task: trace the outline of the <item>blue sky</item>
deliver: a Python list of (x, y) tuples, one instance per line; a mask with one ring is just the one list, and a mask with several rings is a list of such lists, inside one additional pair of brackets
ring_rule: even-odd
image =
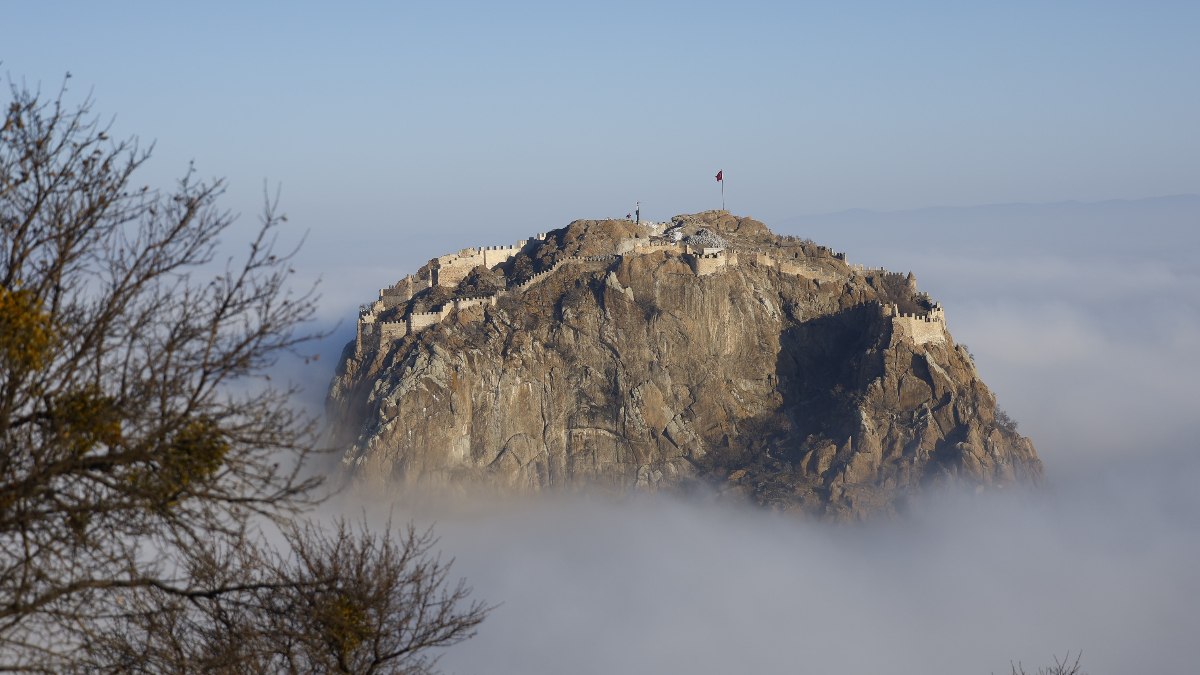
[(725, 169), (730, 209), (767, 219), (859, 207), (890, 209), (1019, 201), (1094, 200), (1196, 192), (1200, 183), (1200, 40), (1200, 4), (1183, 2), (653, 3), (265, 3), (10, 3), (0, 35), (0, 70), (51, 88), (70, 70), (74, 92), (94, 91), (97, 112), (116, 115), (119, 131), (157, 141), (155, 170), (165, 181), (193, 158), (203, 174), (228, 176), (234, 204), (252, 211), (264, 178), (282, 183), (288, 211), (317, 230), (336, 221), (341, 232), (370, 238), (417, 222), (469, 230), (485, 215), (507, 234), (539, 230), (580, 217), (622, 214), (639, 198), (652, 218), (719, 205), (713, 173)]
[[(1010, 658), (1045, 665), (1052, 653), (1083, 648), (1091, 672), (1184, 672), (1200, 658), (1195, 617), (1200, 422), (1193, 393), (1200, 374), (1200, 197), (1146, 198), (1200, 193), (1200, 2), (876, 2), (480, 3), (6, 2), (0, 20), (0, 72), (53, 91), (68, 70), (72, 97), (93, 93), (96, 113), (115, 117), (115, 133), (157, 143), (143, 181), (166, 187), (194, 159), (201, 175), (228, 177), (227, 207), (244, 215), (229, 244), (252, 229), (265, 181), (280, 185), (293, 236), (309, 235), (296, 266), (298, 281), (324, 277), (323, 325), (342, 320), (316, 364), (292, 371), (318, 409), (359, 304), (433, 256), (472, 245), (504, 243), (581, 218), (625, 215), (639, 199), (652, 220), (719, 206), (715, 172), (725, 170), (730, 210), (846, 251), (851, 261), (915, 272), (923, 288), (945, 302), (950, 330), (976, 354), (981, 375), (1035, 443), (1048, 469), (1047, 499), (955, 504), (897, 530), (860, 528), (836, 536), (788, 521), (691, 510), (588, 511), (589, 506), (430, 516), (482, 598), (503, 604), (477, 637), (448, 654), (447, 672), (782, 672), (795, 668), (798, 647), (813, 668), (850, 672), (1006, 672)], [(826, 214), (849, 208), (895, 212)], [(1083, 204), (974, 206), (1075, 201)]]
[[(0, 29), (0, 73), (54, 91), (69, 70), (71, 98), (92, 93), (97, 114), (115, 117), (115, 133), (155, 142), (155, 156), (141, 180), (167, 187), (194, 159), (200, 175), (228, 178), (225, 206), (244, 215), (229, 243), (252, 230), (265, 182), (280, 186), (293, 237), (309, 237), (297, 263), (298, 282), (324, 278), (323, 319), (343, 321), (333, 344), (349, 333), (356, 306), (431, 257), (466, 246), (505, 243), (582, 218), (624, 215), (638, 199), (651, 220), (720, 206), (715, 172), (724, 169), (729, 209), (845, 249), (854, 260), (876, 265), (878, 232), (836, 220), (824, 231), (802, 216), (856, 208), (891, 210), (1017, 202), (1096, 201), (1200, 193), (1200, 2), (1076, 2), (604, 3), (524, 2), (162, 3), (8, 2)], [(901, 218), (901, 241), (928, 241), (912, 218)], [(981, 234), (1005, 222), (971, 212)], [(893, 255), (886, 264), (922, 269)], [(979, 234), (975, 249), (996, 243)], [(1164, 241), (1155, 250), (1183, 250)]]
[[(343, 323), (326, 351), (335, 356), (361, 302), (432, 257), (467, 246), (510, 242), (582, 218), (624, 215), (640, 199), (645, 217), (656, 219), (720, 206), (715, 171), (724, 169), (729, 210), (759, 218), (780, 230), (806, 235), (800, 216), (857, 208), (888, 210), (1017, 202), (1096, 201), (1200, 193), (1200, 3), (1190, 2), (787, 2), (509, 2), (177, 3), (8, 2), (0, 29), (0, 73), (53, 91), (68, 70), (73, 98), (92, 92), (96, 113), (115, 117), (115, 133), (155, 142), (155, 156), (141, 180), (167, 187), (194, 159), (200, 175), (228, 178), (227, 208), (244, 215), (229, 244), (253, 229), (265, 181), (280, 186), (294, 240), (308, 233), (297, 264), (298, 283), (323, 278), (322, 319)], [(845, 223), (824, 239), (869, 265), (874, 235)], [(929, 240), (911, 220), (903, 220), (908, 241)], [(319, 394), (329, 374), (312, 376)]]

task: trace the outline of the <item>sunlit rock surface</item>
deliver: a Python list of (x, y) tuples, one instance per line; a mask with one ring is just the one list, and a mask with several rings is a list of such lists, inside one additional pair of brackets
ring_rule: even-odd
[(952, 341), (942, 307), (918, 291), (914, 276), (848, 265), (843, 255), (804, 240), (773, 235), (762, 223), (715, 210), (656, 224), (584, 220), (508, 247), (468, 249), (435, 260), (388, 289), (360, 313), (359, 337), (348, 346), (328, 397), (330, 414), (340, 422), (346, 462), (360, 478), (387, 484), (444, 484), (455, 489), (541, 490), (545, 489), (704, 490), (729, 498), (843, 519), (902, 510), (905, 498), (939, 481), (963, 482), (986, 489), (1039, 479), (1042, 467), (1032, 444), (1001, 414), (966, 350)]

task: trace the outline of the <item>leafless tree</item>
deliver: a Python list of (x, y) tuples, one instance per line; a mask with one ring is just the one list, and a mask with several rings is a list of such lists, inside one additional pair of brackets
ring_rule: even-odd
[[(382, 667), (395, 644), (417, 627), (387, 624), (399, 615), (379, 611), (374, 593), (402, 606), (410, 587), (381, 580), (422, 570), (444, 584), (445, 567), (425, 562), (429, 538), (379, 536), (341, 526), (329, 536), (311, 528), (287, 529), (294, 518), (318, 499), (318, 482), (305, 469), (314, 452), (314, 421), (290, 407), (292, 391), (265, 380), (264, 371), (313, 337), (302, 329), (314, 312), (315, 295), (289, 291), (290, 252), (277, 250), (277, 232), (285, 219), (268, 198), (260, 229), (243, 258), (218, 262), (218, 239), (234, 219), (218, 206), (222, 181), (199, 181), (190, 170), (169, 193), (138, 185), (133, 179), (150, 155), (133, 140), (115, 140), (90, 111), (90, 101), (68, 106), (65, 87), (51, 98), (12, 83), (0, 127), (0, 669), (60, 672), (83, 666), (93, 670), (193, 671), (206, 661), (194, 650), (212, 648), (213, 670), (248, 671), (246, 664), (277, 663), (278, 654), (303, 653), (300, 669), (339, 669), (342, 661), (320, 659), (303, 629), (327, 627), (320, 612), (347, 602), (346, 667)], [(203, 638), (187, 646), (189, 661), (156, 662), (171, 646), (122, 655), (107, 634), (144, 641)], [(432, 617), (461, 623), (457, 632), (433, 632), (434, 644), (466, 636), (483, 615), (480, 607)], [(272, 522), (288, 533), (281, 553), (264, 544), (255, 527)], [(305, 597), (312, 603), (304, 625), (279, 620), (267, 610), (299, 609)], [(270, 630), (299, 647), (265, 652)], [(364, 645), (382, 645), (373, 662), (360, 656)], [(451, 591), (446, 600), (455, 608), (466, 594)], [(128, 659), (105, 665), (105, 655)], [(235, 649), (242, 635), (256, 636)], [(369, 568), (371, 579), (352, 574)]]
[(469, 589), (461, 582), (449, 584), (449, 563), (429, 553), (435, 541), (430, 531), (419, 532), (410, 526), (396, 537), (389, 526), (377, 535), (364, 523), (355, 528), (341, 520), (331, 532), (306, 524), (288, 526), (283, 534), (287, 544), (282, 549), (243, 542), (230, 549), (193, 558), (192, 577), (204, 579), (209, 586), (227, 589), (220, 596), (198, 595), (187, 597), (157, 591), (139, 597), (141, 604), (117, 630), (95, 635), (86, 652), (99, 655), (98, 662), (124, 671), (138, 667), (154, 672), (175, 671), (181, 663), (203, 672), (248, 673), (429, 673), (437, 661), (430, 648), (450, 646), (470, 637), (490, 608), (477, 601), (468, 602)]
[[(1047, 667), (1042, 667), (1037, 670), (1036, 675), (1086, 675), (1086, 672), (1082, 671), (1080, 663), (1082, 655), (1082, 650), (1077, 655), (1075, 660), (1071, 661), (1069, 651), (1060, 662), (1057, 656), (1053, 656), (1054, 665)], [(1011, 665), (1011, 671), (1012, 675), (1027, 675), (1021, 663)]]

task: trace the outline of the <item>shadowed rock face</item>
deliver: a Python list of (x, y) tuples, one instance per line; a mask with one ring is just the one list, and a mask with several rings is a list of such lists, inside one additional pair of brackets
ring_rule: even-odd
[(1042, 469), (1031, 442), (997, 421), (995, 399), (950, 335), (918, 344), (895, 314), (928, 314), (935, 308), (910, 277), (854, 270), (825, 248), (773, 235), (759, 222), (718, 211), (675, 219), (685, 235), (705, 228), (729, 243), (730, 265), (701, 277), (678, 250), (632, 249), (617, 257), (602, 257), (633, 230), (614, 221), (578, 221), (504, 265), (510, 286), (570, 255), (594, 256), (560, 264), (527, 289), (498, 296), (495, 304), (451, 313), (440, 324), (363, 354), (350, 345), (330, 391), (329, 412), (343, 423), (346, 462), (367, 479), (535, 491), (549, 488), (688, 489), (707, 486), (723, 496), (838, 518), (858, 518), (894, 510), (910, 495), (932, 482), (952, 479), (986, 487), (1039, 479)]

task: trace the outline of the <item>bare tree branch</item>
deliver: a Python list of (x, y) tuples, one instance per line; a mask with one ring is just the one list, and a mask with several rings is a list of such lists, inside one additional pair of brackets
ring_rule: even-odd
[[(66, 85), (51, 99), (12, 83), (0, 126), (0, 668), (35, 672), (261, 670), (375, 672), (392, 663), (431, 665), (423, 650), (463, 640), (487, 610), (466, 600), (465, 586), (447, 587), (446, 565), (429, 556), (430, 534), (378, 535), (340, 523), (328, 533), (313, 525), (292, 525), (294, 518), (320, 500), (320, 481), (305, 470), (315, 453), (315, 421), (291, 407), (292, 391), (265, 382), (264, 371), (317, 336), (305, 329), (316, 308), (315, 288), (296, 294), (289, 287), (294, 249), (281, 251), (279, 197), (265, 192), (260, 227), (244, 255), (216, 267), (220, 239), (235, 219), (218, 205), (224, 183), (198, 180), (191, 167), (169, 192), (134, 182), (151, 153), (134, 139), (116, 140), (92, 113), (90, 99), (75, 107), (65, 104)], [(249, 533), (271, 521), (286, 532), (282, 552)]]

